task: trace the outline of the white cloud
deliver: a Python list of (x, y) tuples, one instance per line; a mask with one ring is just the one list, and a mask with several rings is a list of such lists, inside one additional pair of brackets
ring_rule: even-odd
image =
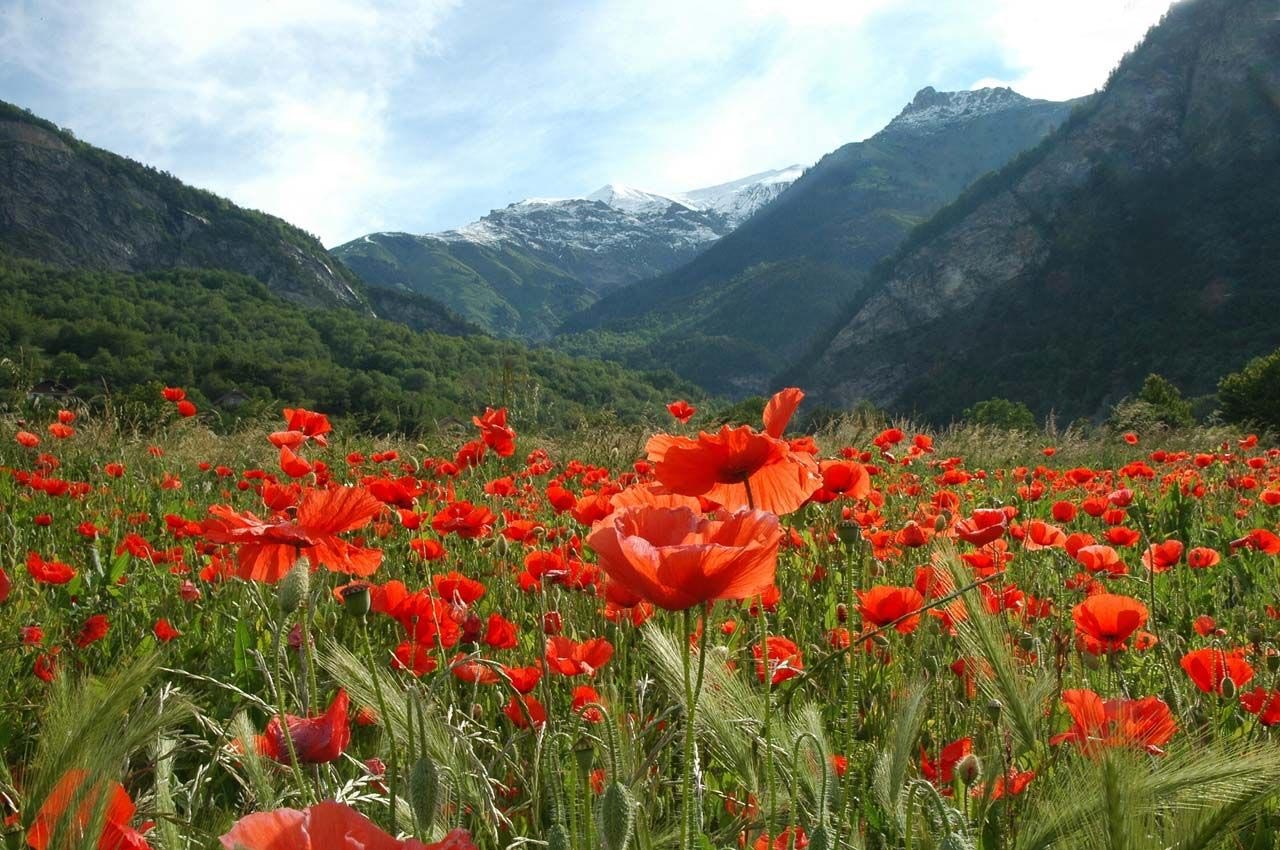
[(0, 40), (5, 49), (4, 60), (66, 91), (68, 106), (58, 119), (92, 141), (127, 140), (108, 146), (180, 174), (185, 180), (288, 219), (328, 239), (361, 231), (381, 193), (388, 191), (395, 174), (383, 170), (391, 90), (421, 56), (436, 48), (435, 30), (451, 2), (358, 3), (353, 0), (242, 0), (214, 3), (132, 0), (126, 3), (42, 2), (33, 7), (19, 6)]
[(685, 190), (796, 162), (807, 162), (880, 128), (921, 85), (956, 88), (1005, 83), (1032, 97), (1067, 98), (1090, 92), (1168, 6), (1168, 0), (594, 0), (482, 0), (219, 0), (11, 0), (0, 8), (0, 83), (32, 90), (36, 111), (73, 128), (84, 138), (170, 171), (189, 182), (289, 219), (333, 244), (375, 229), (426, 230), (453, 226), (520, 197), (580, 195), (611, 179), (659, 191)]
[[(1005, 0), (987, 19), (986, 26), (1001, 46), (1005, 61), (1015, 72), (1004, 82), (1025, 95), (1050, 99), (1065, 99), (1086, 94), (1102, 86), (1108, 74), (1126, 52), (1140, 42), (1146, 32), (1170, 6), (1170, 0)], [(984, 79), (976, 82), (986, 84), (995, 80)]]

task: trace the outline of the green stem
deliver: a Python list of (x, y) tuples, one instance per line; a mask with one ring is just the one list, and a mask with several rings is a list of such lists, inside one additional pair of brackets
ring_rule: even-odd
[(379, 667), (374, 656), (366, 618), (362, 623), (365, 648), (380, 712), (383, 732), (389, 743), (388, 760), (387, 764), (389, 823), (390, 831), (393, 835), (397, 833), (396, 788), (397, 762), (396, 755), (396, 742), (392, 727), (392, 721), (381, 685)]
[[(312, 796), (300, 766), (295, 747), (287, 721), (287, 707), (285, 698), (282, 653), (281, 630), (277, 627), (275, 637), (275, 686), (281, 731), (285, 740), (290, 762), (290, 767), (303, 799), (308, 802)], [(250, 742), (245, 742), (245, 746), (251, 746)]]

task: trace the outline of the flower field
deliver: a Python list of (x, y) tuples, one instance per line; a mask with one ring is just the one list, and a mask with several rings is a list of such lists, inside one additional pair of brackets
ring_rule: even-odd
[(788, 431), (803, 392), (782, 390), (754, 424), (714, 427), (687, 402), (671, 403), (664, 433), (584, 435), (574, 442), (525, 436), (505, 410), (486, 410), (452, 443), (429, 446), (344, 432), (319, 412), (291, 409), (263, 429), (217, 437), (179, 387), (165, 389), (171, 419), (140, 435), (70, 409), (0, 422), (0, 671), (9, 683), (0, 702), (0, 804), (6, 848), (353, 848), (904, 848), (1275, 848), (1280, 837), (1280, 525), (1280, 450), (1252, 435), (1203, 430), (1182, 434), (1012, 435), (838, 426), (816, 436)]

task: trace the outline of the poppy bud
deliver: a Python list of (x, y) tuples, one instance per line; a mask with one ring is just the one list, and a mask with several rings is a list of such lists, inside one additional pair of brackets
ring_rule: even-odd
[(970, 753), (963, 757), (956, 765), (955, 771), (957, 775), (966, 786), (971, 785), (981, 776), (982, 770), (982, 765), (980, 759), (974, 754)]
[(414, 764), (409, 777), (409, 800), (422, 833), (426, 834), (430, 832), (435, 813), (439, 784), (438, 770), (433, 760), (424, 754)]
[(839, 623), (846, 623), (848, 620), (848, 606), (844, 603), (838, 603), (836, 607), (836, 616)]
[(299, 558), (280, 582), (277, 599), (280, 611), (287, 616), (296, 611), (309, 596), (310, 588), (310, 564), (306, 558)]
[(559, 612), (553, 611), (544, 614), (543, 621), (543, 629), (545, 635), (552, 636), (559, 635), (562, 630), (563, 626), (562, 618)]
[(569, 836), (567, 830), (563, 824), (557, 823), (552, 826), (547, 834), (547, 850), (571, 850), (571, 845)]
[(599, 805), (599, 823), (601, 843), (603, 850), (625, 850), (631, 838), (634, 825), (634, 804), (629, 791), (624, 785), (615, 779), (605, 789)]
[(342, 589), (342, 597), (346, 613), (354, 618), (362, 619), (369, 613), (371, 605), (371, 596), (368, 586), (361, 584), (351, 584)]
[(986, 707), (986, 711), (988, 716), (993, 723), (998, 722), (1002, 712), (1003, 706), (1000, 700), (993, 698), (988, 701)]
[(809, 835), (808, 850), (828, 850), (829, 840), (825, 824), (819, 824)]
[(836, 527), (836, 533), (839, 540), (846, 545), (850, 545), (857, 542), (861, 534), (861, 530), (857, 523), (851, 521), (845, 520), (838, 523)]
[(946, 516), (944, 513), (940, 513), (935, 520), (934, 527), (935, 525), (935, 531), (939, 533), (945, 531), (949, 524)]
[(1030, 652), (1035, 646), (1035, 639), (1033, 635), (1029, 633), (1024, 633), (1019, 636), (1019, 647), (1026, 652)]
[(1229, 675), (1224, 677), (1221, 683), (1220, 690), (1222, 697), (1229, 699), (1235, 698), (1237, 688), (1232, 678)]

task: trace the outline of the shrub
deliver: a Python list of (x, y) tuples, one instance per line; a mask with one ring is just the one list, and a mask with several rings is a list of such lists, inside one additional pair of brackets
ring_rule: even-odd
[(1224, 377), (1218, 385), (1218, 400), (1223, 418), (1229, 422), (1248, 423), (1275, 431), (1280, 431), (1280, 349), (1271, 354), (1253, 359), (1240, 370)]
[(978, 402), (963, 411), (963, 420), (967, 423), (992, 427), (1013, 431), (1036, 431), (1036, 422), (1033, 414), (1026, 404), (1002, 398), (993, 398)]

